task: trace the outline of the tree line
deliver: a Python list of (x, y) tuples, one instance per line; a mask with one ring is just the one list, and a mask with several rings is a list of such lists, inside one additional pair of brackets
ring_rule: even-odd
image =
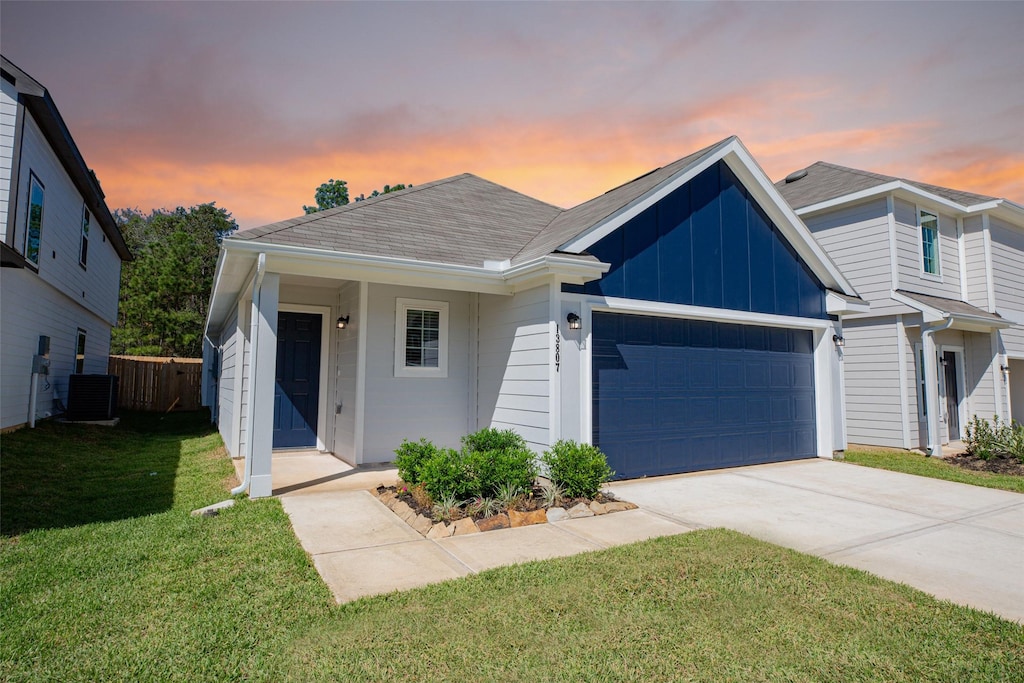
[[(114, 216), (134, 259), (122, 264), (117, 328), (112, 329), (111, 354), (198, 357), (202, 356), (202, 338), (221, 242), (239, 228), (229, 210), (210, 202), (185, 208), (154, 209), (146, 214), (137, 208), (115, 210)], [(306, 214), (348, 204), (350, 200), (346, 181), (332, 179), (316, 188), (314, 195), (315, 206), (302, 206)], [(353, 198), (357, 202), (410, 187), (404, 184), (396, 184)]]

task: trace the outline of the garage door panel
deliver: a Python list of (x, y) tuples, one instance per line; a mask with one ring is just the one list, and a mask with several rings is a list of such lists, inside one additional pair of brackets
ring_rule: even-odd
[(594, 313), (593, 421), (594, 441), (607, 455), (619, 478), (692, 471), (814, 456), (816, 452), (812, 337), (809, 331), (603, 313)]

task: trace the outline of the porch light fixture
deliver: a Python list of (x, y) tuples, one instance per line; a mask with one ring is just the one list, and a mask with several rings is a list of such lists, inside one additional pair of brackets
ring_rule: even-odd
[(342, 316), (337, 319), (336, 324), (337, 329), (345, 329), (348, 325), (350, 320), (350, 316)]
[(841, 336), (834, 334), (832, 338), (834, 343), (837, 348), (843, 348), (845, 345), (845, 339)]
[(581, 329), (581, 320), (579, 315), (573, 312), (569, 312), (567, 318), (568, 328), (574, 330)]

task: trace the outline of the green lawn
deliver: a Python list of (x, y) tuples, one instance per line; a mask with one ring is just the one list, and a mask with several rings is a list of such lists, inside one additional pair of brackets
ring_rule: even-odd
[(277, 500), (244, 500), (215, 518), (191, 518), (190, 509), (223, 499), (231, 469), (216, 434), (196, 415), (128, 416), (117, 430), (43, 424), (38, 429), (3, 436), (0, 463), (0, 675), (1, 681), (450, 680), (957, 681), (1024, 681), (1024, 628), (995, 617), (938, 601), (918, 591), (723, 530), (699, 532), (569, 558), (495, 570), (453, 582), (336, 607), (295, 538)]
[(886, 451), (880, 450), (862, 451), (852, 450), (846, 452), (844, 460), (851, 463), (900, 472), (1022, 493), (1024, 493), (1024, 477), (967, 470), (947, 462), (940, 458), (932, 458), (919, 454), (903, 451)]

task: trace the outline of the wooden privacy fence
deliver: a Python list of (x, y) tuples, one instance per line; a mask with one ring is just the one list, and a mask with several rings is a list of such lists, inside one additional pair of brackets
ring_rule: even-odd
[(109, 356), (108, 374), (119, 375), (118, 407), (130, 410), (168, 412), (172, 410), (199, 410), (201, 401), (202, 359), (135, 356)]

